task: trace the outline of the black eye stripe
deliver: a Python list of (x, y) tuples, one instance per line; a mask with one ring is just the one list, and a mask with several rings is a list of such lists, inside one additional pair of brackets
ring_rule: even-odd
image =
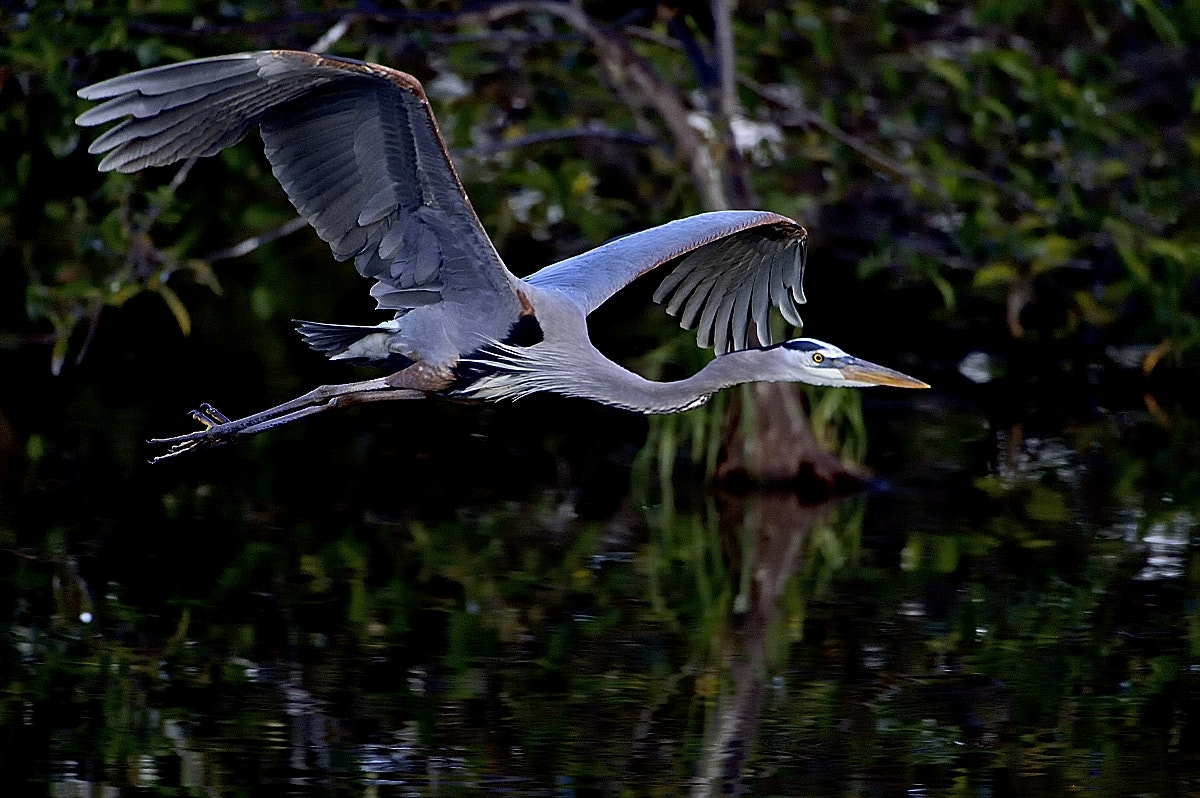
[(782, 343), (781, 346), (797, 351), (811, 352), (821, 349), (821, 345), (815, 343), (810, 341), (802, 340), (790, 340)]

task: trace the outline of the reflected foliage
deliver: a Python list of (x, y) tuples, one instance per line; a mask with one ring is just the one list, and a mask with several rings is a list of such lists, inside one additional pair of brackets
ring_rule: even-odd
[[(1063, 440), (987, 436), (961, 455), (981, 458), (976, 485), (901, 473), (893, 492), (829, 507), (804, 507), (792, 494), (707, 497), (679, 488), (673, 507), (656, 500), (645, 511), (619, 502), (600, 513), (580, 512), (578, 488), (553, 476), (576, 467), (567, 455), (506, 501), (444, 500), (428, 482), (422, 512), (407, 496), (372, 493), (359, 507), (300, 499), (275, 507), (240, 467), (169, 488), (158, 508), (141, 491), (102, 512), (82, 484), (70, 490), (93, 501), (94, 519), (71, 521), (69, 509), (19, 507), (1, 589), (14, 613), (5, 630), (1, 726), (6, 774), (37, 784), (105, 784), (244, 793), (248, 785), (291, 785), (315, 792), (342, 788), (539, 794), (557, 789), (681, 793), (703, 784), (714, 794), (741, 783), (753, 793), (893, 794), (918, 785), (935, 795), (1065, 791), (1081, 784), (1105, 794), (1186, 792), (1200, 784), (1195, 742), (1200, 626), (1192, 597), (1196, 571), (1194, 506), (1112, 492), (1138, 430), (1129, 428), (1093, 456)], [(330, 442), (343, 471), (324, 476), (333, 497), (351, 495), (375, 467), (403, 456), (371, 444), (356, 467)], [(433, 455), (423, 466), (434, 475), (455, 467), (453, 455)], [(1005, 462), (1012, 451), (1024, 455), (1019, 476)], [(575, 445), (569, 434), (550, 434), (565, 453)], [(53, 474), (38, 472), (34, 484), (52, 490)], [(241, 489), (244, 505), (223, 498)]]

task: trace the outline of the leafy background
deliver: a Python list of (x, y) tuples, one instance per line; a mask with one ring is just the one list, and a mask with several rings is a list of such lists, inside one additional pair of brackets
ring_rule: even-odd
[[(737, 114), (726, 131), (712, 109), (722, 4), (584, 3), (577, 14), (555, 4), (95, 3), (5, 5), (0, 75), (0, 593), (0, 770), (32, 795), (99, 788), (245, 793), (262, 784), (317, 791), (673, 793), (742, 788), (765, 794), (1033, 793), (1184, 794), (1197, 788), (1200, 613), (1196, 603), (1198, 242), (1200, 7), (1142, 2), (738, 3), (732, 15)], [(614, 236), (701, 210), (711, 204), (679, 132), (617, 72), (580, 19), (627, 46), (674, 94), (717, 159), (732, 133), (755, 204), (800, 219), (812, 233), (805, 332), (935, 383), (922, 397), (811, 391), (806, 402), (819, 438), (867, 464), (889, 490), (817, 511), (788, 496), (727, 496), (710, 487), (682, 441), (711, 461), (714, 417), (686, 415), (649, 429), (643, 419), (581, 403), (541, 398), (493, 409), (421, 402), (312, 421), (164, 468), (146, 468), (144, 438), (181, 429), (196, 401), (247, 412), (356, 373), (306, 351), (291, 330), (294, 317), (366, 323), (375, 317), (362, 283), (303, 228), (270, 175), (255, 137), (190, 169), (101, 176), (78, 127), (78, 87), (136, 68), (236, 50), (331, 43), (332, 52), (400, 67), (424, 81), (470, 194), (508, 264), (521, 275)], [(605, 352), (648, 373), (684, 373), (699, 365), (696, 349), (637, 285), (594, 317), (593, 334)], [(233, 250), (254, 235), (265, 240), (245, 256)]]

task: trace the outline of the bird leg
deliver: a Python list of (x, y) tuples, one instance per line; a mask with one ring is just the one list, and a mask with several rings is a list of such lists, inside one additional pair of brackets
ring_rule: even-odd
[(168, 451), (149, 460), (152, 464), (198, 449), (218, 446), (238, 437), (256, 434), (329, 409), (367, 402), (424, 398), (428, 391), (448, 387), (450, 380), (445, 380), (443, 385), (428, 379), (426, 371), (409, 374), (411, 367), (386, 377), (352, 383), (321, 386), (301, 396), (276, 406), (240, 419), (232, 420), (206, 402), (189, 415), (205, 428), (198, 431), (172, 437), (151, 439), (147, 443), (153, 446), (166, 446)]

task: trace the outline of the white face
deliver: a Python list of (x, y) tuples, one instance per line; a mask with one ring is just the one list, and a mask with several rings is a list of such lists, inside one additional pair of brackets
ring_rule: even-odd
[(893, 370), (853, 357), (836, 346), (814, 339), (800, 338), (781, 343), (778, 348), (783, 354), (794, 379), (805, 383), (824, 386), (863, 387), (878, 385), (909, 388), (928, 388), (925, 383)]
[(849, 379), (841, 372), (840, 365), (854, 360), (838, 347), (815, 339), (805, 338), (788, 340), (779, 346), (785, 354), (789, 365), (802, 373), (801, 380), (809, 384), (854, 387), (872, 384), (859, 382)]

